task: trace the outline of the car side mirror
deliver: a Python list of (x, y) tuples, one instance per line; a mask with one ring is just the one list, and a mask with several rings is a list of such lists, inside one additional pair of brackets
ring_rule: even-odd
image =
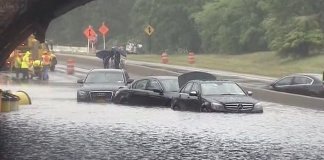
[(151, 91), (161, 94), (163, 94), (163, 90), (161, 89), (154, 89)]
[(77, 83), (82, 84), (84, 83), (84, 79), (81, 79), (77, 80)]
[(251, 91), (247, 91), (248, 96), (252, 96), (253, 94), (253, 92)]
[(196, 91), (191, 91), (189, 94), (189, 96), (198, 96), (198, 92)]
[(127, 82), (127, 84), (129, 84), (133, 82), (135, 80), (133, 79), (128, 79)]
[(276, 84), (277, 83), (272, 83), (269, 85), (273, 88), (275, 88)]

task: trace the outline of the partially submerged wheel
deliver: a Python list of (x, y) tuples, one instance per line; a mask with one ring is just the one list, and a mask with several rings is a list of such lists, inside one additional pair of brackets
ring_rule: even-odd
[(171, 108), (176, 111), (181, 111), (181, 107), (177, 105), (175, 105)]
[(120, 104), (128, 104), (128, 102), (127, 98), (123, 97), (121, 98), (120, 99), (117, 103)]
[(171, 108), (176, 111), (180, 111), (183, 109), (179, 106), (181, 105), (179, 105), (174, 101), (172, 101), (171, 104)]
[(202, 106), (200, 110), (200, 112), (211, 112), (210, 109), (209, 110), (206, 106)]

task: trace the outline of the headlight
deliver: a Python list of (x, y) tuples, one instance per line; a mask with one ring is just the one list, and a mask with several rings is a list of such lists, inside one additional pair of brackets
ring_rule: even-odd
[(224, 109), (223, 105), (217, 102), (213, 102), (211, 105), (211, 108), (214, 110), (223, 110)]
[(80, 90), (82, 91), (78, 91), (78, 93), (80, 96), (84, 96), (88, 93), (85, 91), (84, 91)]
[(259, 102), (254, 105), (254, 109), (263, 109), (263, 104), (260, 102)]

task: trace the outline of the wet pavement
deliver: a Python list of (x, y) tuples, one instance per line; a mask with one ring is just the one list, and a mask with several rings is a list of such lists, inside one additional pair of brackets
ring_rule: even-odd
[(51, 73), (51, 81), (47, 83), (41, 83), (34, 81), (27, 83), (22, 82), (18, 84), (11, 81), (1, 80), (1, 89), (24, 90), (30, 95), (33, 104), (29, 106), (21, 106), (19, 111), (7, 113), (0, 113), (0, 160), (13, 159), (275, 159), (324, 159), (324, 112), (320, 111), (264, 102), (264, 114), (234, 114), (212, 113), (179, 112), (166, 108), (134, 107), (102, 103), (76, 103), (76, 96), (77, 84), (75, 83), (78, 77), (70, 76), (60, 73)]

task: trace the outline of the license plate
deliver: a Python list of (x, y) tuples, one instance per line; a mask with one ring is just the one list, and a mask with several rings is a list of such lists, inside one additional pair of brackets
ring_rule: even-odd
[(104, 97), (108, 95), (105, 93), (96, 93), (96, 96), (99, 97)]

